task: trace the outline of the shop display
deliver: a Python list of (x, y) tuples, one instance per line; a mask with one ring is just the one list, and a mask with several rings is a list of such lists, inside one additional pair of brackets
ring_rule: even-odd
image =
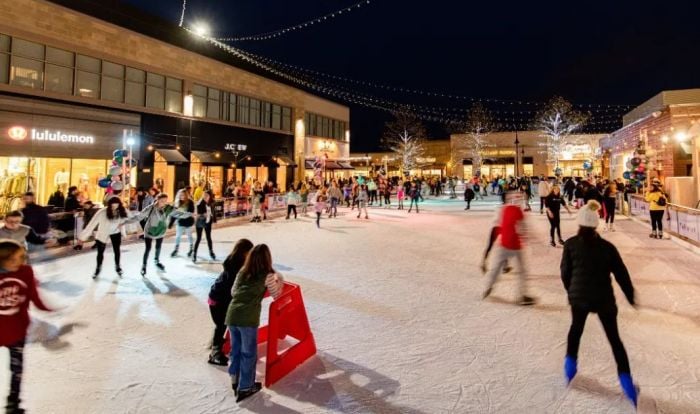
[(28, 158), (16, 157), (0, 157), (0, 171), (2, 171), (0, 178), (0, 215), (3, 215), (10, 211), (21, 208), (21, 197), (24, 192), (33, 189), (33, 178), (29, 173), (30, 162)]

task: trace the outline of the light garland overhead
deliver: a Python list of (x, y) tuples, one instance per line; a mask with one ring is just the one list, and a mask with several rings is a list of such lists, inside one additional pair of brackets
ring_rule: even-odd
[(371, 0), (363, 0), (352, 5), (313, 19), (288, 27), (268, 32), (253, 35), (236, 37), (219, 37), (214, 39), (221, 41), (233, 42), (250, 41), (257, 41), (268, 40), (282, 36), (288, 33), (306, 28), (315, 24), (320, 24), (329, 19), (332, 19), (361, 8), (364, 5), (369, 5)]
[(188, 0), (183, 0), (181, 15), (179, 23), (179, 27), (182, 27), (184, 22), (184, 18), (186, 9), (186, 1)]

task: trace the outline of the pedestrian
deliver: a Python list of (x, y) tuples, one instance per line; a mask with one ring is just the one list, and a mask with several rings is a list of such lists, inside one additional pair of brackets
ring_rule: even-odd
[(604, 191), (603, 198), (604, 202), (605, 220), (605, 231), (615, 231), (614, 224), (616, 205), (618, 196), (617, 183), (612, 180), (607, 186)]
[(337, 217), (337, 207), (342, 197), (342, 191), (338, 188), (338, 184), (334, 181), (331, 186), (328, 192), (328, 197), (330, 200), (330, 205), (329, 218), (333, 217)]
[(562, 245), (564, 244), (561, 234), (560, 223), (561, 219), (560, 214), (560, 210), (562, 205), (570, 215), (571, 213), (558, 185), (554, 184), (551, 188), (550, 193), (545, 199), (545, 207), (550, 225), (550, 246), (555, 247), (556, 245), (554, 240), (555, 230), (558, 238), (558, 242)]
[(251, 199), (251, 210), (253, 217), (252, 222), (261, 222), (261, 211), (263, 207), (263, 201), (265, 197), (261, 184), (258, 182), (256, 182), (254, 188), (250, 197)]
[(294, 219), (297, 219), (297, 212), (296, 208), (298, 197), (299, 197), (293, 185), (289, 190), (287, 194), (286, 200), (287, 204), (287, 211), (286, 220), (290, 219), (291, 212), (294, 212)]
[(159, 193), (154, 203), (138, 214), (128, 219), (121, 224), (125, 225), (146, 220), (143, 227), (145, 247), (141, 271), (141, 275), (145, 277), (147, 270), (147, 261), (154, 242), (155, 240), (155, 265), (161, 272), (166, 269), (159, 259), (163, 240), (167, 230), (167, 223), (170, 218), (174, 219), (185, 218), (192, 215), (191, 213), (176, 209), (172, 205), (168, 204), (168, 195), (164, 193)]
[(481, 188), (479, 182), (479, 181), (476, 177), (473, 181), (473, 183), (472, 188), (475, 194), (475, 200), (478, 199), (483, 200), (483, 196), (481, 193)]
[(519, 268), (519, 281), (518, 285), (519, 297), (516, 304), (523, 306), (535, 304), (536, 300), (526, 294), (526, 281), (527, 277), (526, 270), (524, 263), (523, 242), (525, 232), (524, 227), (524, 221), (525, 217), (522, 208), (522, 194), (517, 191), (509, 191), (506, 195), (506, 205), (502, 208), (500, 230), (500, 247), (496, 254), (495, 266), (491, 268), (487, 276), (488, 282), (486, 290), (484, 291), (483, 298), (487, 298), (491, 293), (497, 277), (506, 265), (506, 261), (514, 258), (517, 260)]
[[(500, 234), (501, 224), (502, 205), (496, 207), (492, 223), (492, 225), (486, 250), (485, 250), (480, 267), (484, 275), (487, 271), (487, 263), (489, 255), (494, 245)], [(512, 269), (512, 267), (508, 265), (507, 258), (503, 265), (503, 273), (509, 273)]]
[(27, 332), (30, 324), (29, 305), (31, 301), (39, 310), (52, 311), (44, 303), (38, 293), (36, 280), (31, 266), (25, 264), (26, 256), (26, 250), (23, 244), (14, 240), (2, 239), (0, 243), (0, 327), (0, 346), (8, 348), (10, 355), (10, 390), (7, 398), (6, 413), (11, 414), (20, 414), (25, 412), (21, 407), (21, 400), (20, 396), (24, 362), (24, 347), (27, 340)]
[(29, 226), (41, 237), (45, 237), (49, 234), (50, 228), (50, 219), (46, 210), (41, 206), (35, 203), (35, 196), (33, 192), (26, 192), (23, 196), (23, 200), (24, 206), (21, 211), (23, 215), (23, 220), (22, 224)]
[(68, 195), (65, 200), (64, 208), (64, 212), (73, 212), (80, 209), (80, 203), (78, 199), (79, 192), (77, 186), (71, 186), (68, 190)]
[(466, 183), (465, 186), (464, 198), (466, 203), (467, 203), (465, 210), (469, 210), (470, 208), (471, 201), (475, 198), (475, 192), (471, 185), (468, 183)]
[(301, 186), (299, 193), (301, 200), (301, 214), (304, 214), (304, 216), (308, 216), (307, 210), (308, 206), (308, 199), (309, 191), (307, 186), (306, 183), (302, 183)]
[(191, 257), (194, 249), (194, 242), (192, 234), (192, 228), (194, 224), (194, 217), (193, 217), (195, 210), (194, 203), (187, 192), (181, 192), (178, 205), (177, 210), (188, 214), (176, 220), (176, 234), (174, 250), (171, 254), (171, 257), (175, 257), (178, 255), (179, 247), (183, 234), (187, 236), (189, 247), (187, 257)]
[(232, 298), (227, 310), (225, 321), (230, 333), (231, 341), (231, 349), (229, 371), (233, 390), (239, 402), (262, 390), (262, 384), (255, 381), (256, 372), (258, 327), (260, 323), (261, 303), (266, 290), (274, 300), (281, 296), (284, 288), (283, 277), (274, 270), (270, 251), (267, 245), (261, 244), (256, 246), (251, 250), (235, 280), (232, 290)]
[(398, 186), (397, 187), (397, 192), (398, 210), (403, 210), (404, 208), (405, 189), (402, 181), (400, 181)]
[(192, 261), (196, 263), (198, 250), (202, 237), (202, 233), (204, 232), (209, 250), (211, 260), (217, 260), (213, 248), (213, 244), (211, 234), (213, 224), (217, 221), (214, 207), (215, 197), (211, 190), (206, 190), (196, 206), (196, 219), (195, 223), (196, 239), (194, 245), (194, 250), (192, 254)]
[(546, 181), (544, 176), (540, 176), (538, 187), (538, 192), (540, 199), (540, 214), (544, 214), (545, 199), (550, 193), (551, 188), (548, 182)]
[(420, 196), (420, 192), (418, 188), (417, 187), (415, 182), (412, 182), (411, 185), (409, 192), (410, 204), (408, 212), (409, 213), (411, 212), (414, 205), (415, 203), (416, 211), (418, 214), (419, 212), (419, 208), (418, 203)]
[(81, 244), (91, 238), (95, 229), (98, 228), (94, 235), (97, 248), (96, 268), (92, 278), (96, 279), (100, 274), (104, 258), (104, 254), (108, 240), (111, 242), (114, 255), (115, 269), (120, 278), (124, 273), (120, 265), (122, 233), (123, 233), (121, 224), (125, 222), (128, 217), (127, 212), (120, 198), (113, 195), (106, 201), (106, 207), (98, 210), (79, 235), (79, 243)]
[(232, 251), (224, 261), (222, 271), (211, 287), (208, 297), (208, 303), (212, 320), (215, 326), (211, 343), (211, 351), (207, 363), (223, 366), (228, 366), (228, 358), (222, 351), (224, 343), (224, 336), (226, 329), (226, 325), (225, 321), (228, 308), (231, 301), (233, 284), (249, 253), (253, 246), (252, 242), (247, 239), (241, 239), (236, 242)]
[(587, 316), (591, 313), (597, 313), (613, 352), (617, 365), (619, 380), (623, 391), (636, 407), (638, 391), (632, 379), (628, 356), (619, 335), (617, 321), (617, 308), (610, 276), (611, 272), (631, 306), (635, 306), (635, 292), (627, 269), (618, 251), (613, 244), (601, 237), (597, 232), (600, 204), (592, 199), (579, 211), (577, 219), (579, 227), (578, 234), (565, 242), (561, 263), (561, 276), (571, 308), (572, 320), (569, 332), (564, 368), (567, 380), (571, 382), (577, 373), (578, 351)]
[(393, 188), (392, 184), (390, 180), (385, 180), (384, 197), (384, 202), (385, 208), (390, 208), (391, 204), (391, 193), (393, 189)]
[(314, 207), (316, 214), (316, 220), (317, 228), (320, 228), (320, 220), (324, 210), (325, 210), (328, 198), (326, 194), (326, 188), (322, 188), (317, 192), (316, 199), (314, 202)]
[(358, 209), (358, 213), (357, 218), (360, 219), (363, 209), (365, 214), (365, 219), (368, 219), (368, 211), (367, 206), (370, 199), (370, 194), (367, 188), (368, 188), (364, 183), (359, 187), (357, 199)]
[(668, 202), (667, 197), (661, 190), (660, 185), (655, 183), (652, 187), (651, 191), (647, 194), (645, 198), (649, 205), (652, 233), (648, 236), (652, 238), (663, 239), (663, 223), (662, 223), (665, 210)]

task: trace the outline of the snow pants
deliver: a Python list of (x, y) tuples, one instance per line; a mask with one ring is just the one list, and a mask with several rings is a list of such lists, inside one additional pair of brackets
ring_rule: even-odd
[[(627, 354), (619, 335), (617, 320), (617, 309), (613, 305), (610, 309), (600, 310), (595, 313), (597, 313), (613, 352), (614, 357), (616, 361), (619, 374), (630, 374), (630, 368)], [(591, 311), (588, 309), (571, 306), (572, 318), (572, 322), (568, 336), (567, 355), (575, 359), (577, 359), (581, 336), (582, 336), (586, 320), (588, 315)]]

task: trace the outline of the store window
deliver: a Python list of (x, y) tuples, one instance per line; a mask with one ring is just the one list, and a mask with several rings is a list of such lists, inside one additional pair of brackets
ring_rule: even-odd
[(51, 47), (46, 47), (46, 90), (48, 91), (66, 94), (73, 94), (74, 57), (74, 53)]
[(100, 202), (104, 199), (105, 191), (97, 185), (98, 181), (106, 176), (107, 172), (107, 161), (103, 160), (81, 159), (72, 159), (70, 179), (70, 186), (77, 186), (82, 198), (92, 200), (96, 202)]
[(281, 129), (281, 125), (282, 109), (280, 105), (273, 104), (272, 107), (272, 128), (277, 130)]
[(224, 170), (223, 166), (212, 166), (204, 165), (194, 156), (192, 156), (192, 161), (190, 164), (190, 185), (195, 188), (203, 184), (205, 190), (212, 190), (216, 198), (222, 197), (222, 191), (224, 180)]
[(10, 55), (9, 56), (10, 48), (10, 36), (0, 34), (0, 83), (8, 83), (9, 79)]
[(175, 194), (175, 166), (168, 164), (167, 160), (156, 150), (155, 153), (155, 159), (153, 173), (153, 186), (161, 192), (168, 194), (172, 198)]
[(261, 113), (261, 121), (260, 126), (266, 128), (271, 128), (271, 120), (272, 108), (272, 104), (267, 102), (263, 102), (262, 104)]
[(259, 100), (250, 98), (250, 125), (255, 126), (260, 126), (260, 117), (261, 103)]
[(11, 60), (10, 83), (14, 85), (22, 86), (37, 89), (43, 89), (44, 73), (44, 46), (36, 43), (27, 41), (22, 39), (14, 38), (11, 44), (11, 49), (12, 55)]
[(256, 181), (263, 183), (268, 181), (268, 167), (245, 167), (245, 177), (246, 181), (251, 181), (255, 182)]
[(242, 96), (238, 96), (238, 104), (237, 119), (239, 123), (244, 124), (249, 124), (249, 112), (250, 98)]
[(292, 130), (292, 126), (291, 119), (292, 113), (291, 108), (287, 107), (283, 107), (282, 110), (282, 130), (285, 131), (290, 131)]
[(29, 190), (35, 191), (33, 184), (33, 179), (32, 172), (30, 168), (30, 159), (25, 157), (0, 157), (0, 215), (3, 215), (10, 211), (21, 208), (21, 197), (23, 193)]
[(146, 76), (144, 71), (128, 67), (126, 69), (125, 96), (125, 103), (138, 106), (145, 106), (145, 81)]
[(124, 66), (105, 61), (103, 62), (102, 73), (101, 99), (119, 102), (124, 102), (124, 80), (125, 70)]
[(147, 75), (146, 102), (147, 107), (159, 109), (165, 109), (165, 78), (164, 76), (148, 72)]
[(212, 88), (208, 88), (207, 109), (207, 118), (216, 119), (221, 119), (220, 102), (221, 96), (220, 90)]
[(207, 106), (207, 88), (203, 86), (195, 84), (193, 88), (193, 115), (196, 117), (205, 117), (207, 112), (206, 108)]
[(177, 79), (168, 77), (166, 80), (166, 110), (170, 112), (181, 113), (183, 112), (183, 98), (182, 91), (183, 87), (182, 84), (182, 80)]
[(228, 103), (229, 107), (228, 120), (234, 122), (236, 122), (237, 118), (236, 116), (237, 110), (237, 99), (235, 94), (231, 93), (229, 95), (229, 99)]
[(76, 65), (78, 70), (76, 74), (76, 89), (75, 94), (79, 96), (94, 98), (98, 98), (100, 95), (100, 83), (101, 61), (98, 59), (82, 55), (77, 55)]

